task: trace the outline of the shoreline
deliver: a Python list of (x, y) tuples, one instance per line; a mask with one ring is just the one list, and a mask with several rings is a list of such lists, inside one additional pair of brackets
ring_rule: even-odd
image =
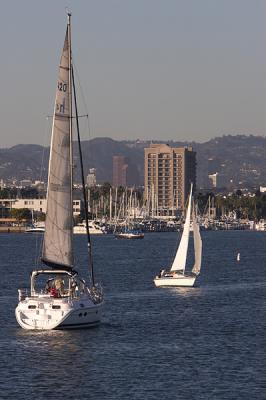
[(26, 229), (26, 227), (22, 226), (17, 226), (3, 227), (4, 226), (0, 227), (0, 233), (24, 233)]

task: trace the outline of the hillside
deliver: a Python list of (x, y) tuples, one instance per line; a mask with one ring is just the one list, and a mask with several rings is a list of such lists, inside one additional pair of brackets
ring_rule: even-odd
[[(266, 138), (259, 136), (248, 136), (242, 135), (234, 136), (229, 135), (213, 139), (204, 143), (172, 141), (166, 142), (171, 146), (176, 147), (188, 145), (192, 145), (197, 154), (197, 166), (198, 186), (208, 187), (208, 174), (218, 172), (227, 186), (231, 180), (234, 185), (245, 186), (257, 186), (261, 184), (266, 184), (265, 174), (266, 170)], [(118, 141), (108, 138), (96, 138), (89, 141), (84, 141), (82, 145), (84, 157), (84, 166), (86, 175), (90, 167), (94, 167), (97, 171), (97, 182), (102, 183), (106, 181), (112, 182), (112, 155), (125, 155), (128, 165), (128, 185), (143, 185), (144, 148), (149, 146), (150, 142), (144, 141)], [(6, 149), (0, 149), (0, 179), (9, 180), (20, 180), (24, 179), (39, 180), (46, 180), (48, 166), (49, 148), (38, 145), (28, 144), (30, 145), (19, 145)], [(77, 156), (77, 144), (74, 143), (74, 158), (76, 166), (75, 173), (78, 177), (79, 169), (79, 162)]]

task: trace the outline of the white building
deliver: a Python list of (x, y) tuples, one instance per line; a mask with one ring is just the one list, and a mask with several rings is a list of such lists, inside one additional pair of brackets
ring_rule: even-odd
[(20, 183), (20, 187), (22, 188), (31, 187), (32, 185), (32, 181), (27, 179), (23, 179), (25, 180), (21, 180)]
[[(25, 208), (30, 210), (34, 212), (39, 212), (46, 213), (47, 204), (47, 200), (45, 199), (0, 199), (0, 204), (6, 208), (13, 209), (23, 209)], [(73, 200), (73, 215), (75, 216), (79, 216), (81, 211), (81, 200)]]
[(217, 173), (210, 174), (208, 175), (211, 186), (211, 188), (221, 188), (225, 186), (227, 186), (228, 182), (226, 176), (222, 173), (215, 172)]
[(81, 200), (73, 200), (73, 215), (75, 216), (79, 216), (81, 212)]
[(15, 200), (12, 204), (12, 208), (21, 209), (26, 208), (31, 210), (35, 212), (39, 212), (46, 213), (46, 203), (47, 203), (46, 199), (15, 199)]
[(92, 187), (96, 186), (96, 170), (95, 168), (91, 168), (90, 170), (89, 168), (89, 174), (87, 176), (87, 185), (88, 187)]
[(218, 174), (217, 172), (213, 174), (210, 174), (208, 175), (211, 185), (212, 188), (217, 188)]

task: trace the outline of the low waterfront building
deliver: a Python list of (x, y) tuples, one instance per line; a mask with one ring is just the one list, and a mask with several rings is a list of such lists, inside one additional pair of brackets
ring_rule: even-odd
[[(0, 199), (0, 208), (5, 208), (5, 210), (18, 209), (28, 209), (34, 212), (41, 213), (46, 213), (47, 203), (46, 198), (42, 199)], [(75, 216), (79, 216), (81, 212), (81, 200), (73, 200), (73, 215)]]

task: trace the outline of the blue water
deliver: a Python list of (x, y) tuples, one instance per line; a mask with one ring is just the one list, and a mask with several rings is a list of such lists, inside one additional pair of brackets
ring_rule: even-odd
[[(0, 234), (1, 267), (0, 294), (0, 316), (1, 320), (0, 341), (1, 362), (0, 367), (0, 399), (72, 399), (126, 400), (211, 399), (254, 400), (266, 398), (266, 351), (265, 347), (266, 315), (266, 234), (243, 231), (219, 232), (203, 232), (203, 263), (200, 286), (195, 288), (171, 289), (154, 288), (152, 280), (157, 272), (172, 261), (177, 242), (177, 233), (146, 234), (143, 240), (130, 241), (116, 240), (111, 236), (93, 237), (96, 275), (105, 289), (105, 309), (101, 327), (87, 330), (38, 332), (23, 331), (16, 323), (14, 312), (17, 302), (17, 288), (28, 286), (30, 270), (35, 266), (36, 252), (39, 246), (34, 235), (14, 234)], [(79, 269), (86, 277), (86, 244), (83, 237), (79, 236), (75, 238), (76, 258), (83, 266)], [(236, 253), (241, 252), (241, 262), (236, 261)]]

